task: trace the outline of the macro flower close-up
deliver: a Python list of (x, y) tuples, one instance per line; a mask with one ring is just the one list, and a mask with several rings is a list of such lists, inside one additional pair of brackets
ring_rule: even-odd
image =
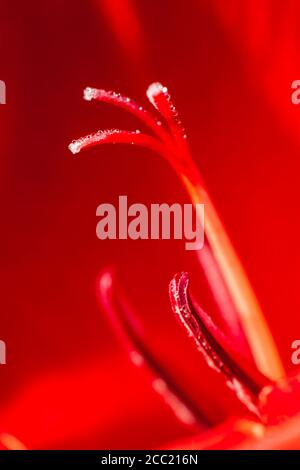
[(283, 3), (269, 0), (145, 0), (86, 0), (14, 3), (2, 0), (0, 17), (1, 71), (0, 108), (2, 203), (3, 214), (1, 280), (3, 299), (0, 335), (0, 448), (4, 450), (187, 450), (300, 450), (300, 337), (298, 272), (300, 267), (298, 206), (300, 199), (299, 173), (300, 127), (300, 38), (297, 29), (300, 7), (296, 0)]

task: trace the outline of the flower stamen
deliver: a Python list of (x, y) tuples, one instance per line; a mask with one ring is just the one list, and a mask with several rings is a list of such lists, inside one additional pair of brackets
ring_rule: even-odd
[(196, 428), (204, 429), (210, 424), (207, 418), (198, 408), (179, 388), (170, 377), (147, 348), (143, 338), (142, 329), (135, 316), (132, 309), (120, 288), (116, 291), (116, 283), (111, 271), (106, 270), (99, 277), (97, 284), (97, 289), (98, 299), (101, 306), (108, 315), (110, 323), (124, 346), (132, 363), (146, 374), (154, 390), (160, 395), (176, 416), (183, 424), (190, 426), (196, 426)]
[[(246, 337), (254, 359), (259, 370), (271, 379), (276, 380), (284, 376), (284, 370), (273, 338), (249, 281), (238, 257), (228, 237), (221, 221), (205, 187), (198, 170), (191, 157), (186, 141), (186, 136), (179, 119), (178, 114), (171, 100), (167, 89), (159, 83), (154, 83), (148, 88), (147, 95), (151, 103), (164, 119), (169, 127), (169, 132), (147, 111), (128, 98), (113, 92), (88, 88), (85, 92), (85, 99), (89, 100), (96, 99), (100, 101), (108, 102), (128, 110), (154, 131), (154, 137), (144, 133), (118, 130), (101, 131), (73, 142), (69, 147), (73, 153), (78, 153), (81, 149), (98, 144), (109, 143), (126, 143), (140, 145), (160, 154), (167, 159), (180, 177), (193, 203), (205, 205), (205, 230), (211, 254), (210, 262), (206, 265), (206, 275), (212, 291), (218, 297), (217, 287), (209, 280), (213, 278), (213, 272), (219, 271), (221, 275), (219, 281), (223, 281), (234, 306), (236, 315), (243, 328), (243, 333)], [(223, 307), (219, 301), (222, 315), (230, 320), (233, 313), (226, 310), (227, 301)], [(203, 259), (199, 254), (199, 261), (203, 266)], [(232, 320), (233, 325), (237, 324), (236, 319)], [(211, 269), (211, 276), (207, 273)], [(241, 346), (245, 343), (242, 339)]]
[(187, 273), (182, 273), (175, 276), (171, 282), (169, 291), (171, 304), (173, 311), (185, 328), (188, 334), (194, 341), (197, 347), (204, 357), (209, 367), (220, 373), (224, 376), (227, 386), (234, 391), (241, 402), (246, 405), (248, 409), (256, 415), (260, 416), (258, 408), (258, 397), (263, 387), (271, 382), (259, 372), (255, 367), (250, 365), (245, 357), (241, 357), (239, 351), (234, 347), (217, 327), (212, 320), (189, 296), (188, 291), (189, 279)]

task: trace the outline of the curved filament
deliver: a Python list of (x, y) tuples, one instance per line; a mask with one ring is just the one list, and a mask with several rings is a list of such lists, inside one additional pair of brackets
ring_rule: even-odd
[(173, 412), (179, 421), (188, 426), (195, 426), (201, 429), (206, 428), (209, 424), (208, 420), (198, 408), (189, 399), (169, 377), (166, 372), (147, 348), (139, 325), (132, 310), (120, 289), (116, 292), (116, 284), (110, 271), (104, 271), (100, 276), (97, 283), (97, 287), (98, 299), (101, 306), (107, 314), (110, 322), (126, 350), (133, 364), (146, 374), (153, 388), (163, 399)]
[(185, 328), (188, 334), (194, 341), (197, 347), (203, 355), (208, 365), (216, 371), (222, 374), (229, 388), (235, 391), (237, 398), (246, 405), (249, 410), (260, 417), (257, 404), (259, 394), (265, 385), (270, 384), (269, 380), (265, 377), (254, 367), (250, 365), (245, 357), (241, 357), (239, 352), (228, 340), (217, 327), (212, 320), (195, 302), (191, 301), (188, 291), (189, 279), (187, 273), (182, 273), (175, 276), (171, 282), (169, 290), (172, 309)]

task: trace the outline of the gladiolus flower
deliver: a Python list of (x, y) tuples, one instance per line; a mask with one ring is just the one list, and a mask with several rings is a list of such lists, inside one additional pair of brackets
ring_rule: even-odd
[[(71, 142), (69, 148), (75, 154), (90, 146), (113, 143), (132, 144), (147, 148), (159, 154), (169, 162), (181, 179), (193, 202), (204, 202), (206, 222), (205, 229), (207, 241), (203, 251), (197, 254), (225, 324), (225, 330), (221, 331), (206, 312), (201, 309), (188, 291), (189, 277), (187, 273), (176, 274), (170, 283), (170, 299), (173, 312), (181, 323), (210, 368), (223, 376), (225, 382), (245, 408), (245, 418), (236, 421), (232, 420), (223, 426), (199, 435), (199, 431), (209, 427), (209, 417), (183, 392), (175, 381), (169, 378), (168, 373), (147, 347), (136, 315), (112, 272), (107, 270), (100, 275), (97, 284), (97, 292), (100, 305), (108, 315), (110, 322), (126, 349), (133, 363), (148, 376), (152, 386), (170, 407), (179, 420), (198, 429), (198, 437), (184, 448), (229, 448), (249, 443), (272, 433), (274, 423), (285, 422), (298, 412), (297, 402), (300, 388), (298, 378), (286, 378), (276, 346), (257, 300), (244, 271), (213, 205), (189, 151), (185, 132), (167, 89), (159, 83), (154, 83), (147, 89), (147, 96), (157, 115), (152, 114), (129, 98), (117, 93), (91, 88), (85, 89), (84, 98), (89, 101), (94, 100), (110, 103), (126, 110), (135, 116), (148, 128), (149, 132), (121, 130), (102, 130)], [(177, 449), (185, 445), (179, 442)]]

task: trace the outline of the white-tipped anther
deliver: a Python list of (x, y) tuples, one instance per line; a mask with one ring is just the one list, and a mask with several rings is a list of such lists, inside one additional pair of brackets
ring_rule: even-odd
[(80, 152), (81, 148), (80, 143), (77, 141), (73, 141), (68, 147), (69, 149), (74, 155)]
[(155, 100), (155, 99), (158, 95), (162, 93), (165, 94), (168, 92), (167, 88), (162, 85), (162, 84), (158, 82), (153, 82), (148, 88), (146, 94), (149, 100), (153, 105)]
[(90, 101), (95, 98), (96, 89), (90, 87), (86, 87), (84, 90), (83, 96), (84, 100), (89, 101)]

